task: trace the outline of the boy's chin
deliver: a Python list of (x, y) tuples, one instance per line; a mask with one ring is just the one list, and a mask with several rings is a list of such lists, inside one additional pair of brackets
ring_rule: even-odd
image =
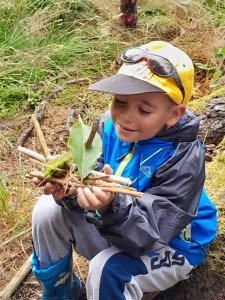
[(125, 137), (117, 134), (117, 137), (123, 142), (129, 143), (136, 142), (136, 140), (135, 140), (130, 137)]

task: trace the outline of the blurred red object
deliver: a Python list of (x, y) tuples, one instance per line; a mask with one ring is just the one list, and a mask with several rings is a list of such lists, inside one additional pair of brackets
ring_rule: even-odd
[(137, 25), (137, 0), (121, 0), (120, 9), (120, 10), (123, 15), (121, 16), (122, 24), (124, 27), (129, 28), (135, 28)]

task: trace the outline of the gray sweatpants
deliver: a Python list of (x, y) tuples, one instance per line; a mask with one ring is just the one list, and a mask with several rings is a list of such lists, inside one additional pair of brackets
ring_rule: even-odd
[(37, 202), (33, 210), (32, 221), (32, 235), (35, 252), (40, 263), (40, 268), (45, 269), (57, 262), (66, 256), (71, 248), (72, 243), (73, 244), (76, 252), (89, 260), (93, 258), (97, 254), (111, 245), (102, 237), (100, 235), (94, 225), (87, 222), (83, 214), (75, 211), (69, 211), (62, 207), (56, 204), (52, 196), (50, 195), (42, 195)]
[(99, 234), (95, 226), (86, 221), (83, 214), (75, 211), (68, 211), (64, 208), (56, 204), (52, 196), (43, 195), (38, 201), (33, 210), (33, 224), (32, 228), (33, 240), (35, 251), (40, 264), (40, 268), (44, 269), (57, 262), (67, 255), (73, 243), (76, 252), (90, 260), (89, 269), (89, 274), (87, 280), (87, 294), (89, 300), (113, 300), (115, 299), (138, 300), (142, 299), (143, 293), (148, 292), (162, 291), (172, 286), (181, 280), (188, 278), (193, 266), (189, 264), (185, 257), (178, 253), (168, 246), (165, 247), (154, 253), (136, 258), (128, 255), (116, 247), (112, 246), (103, 238)]

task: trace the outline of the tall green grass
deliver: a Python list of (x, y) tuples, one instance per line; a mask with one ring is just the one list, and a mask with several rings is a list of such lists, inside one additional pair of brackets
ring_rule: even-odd
[[(3, 94), (12, 94), (14, 87), (15, 91), (14, 98), (16, 103), (26, 101), (29, 97), (28, 93), (22, 91), (23, 89), (27, 91), (27, 87), (43, 81), (51, 81), (60, 76), (69, 76), (78, 77), (89, 76), (101, 72), (112, 57), (118, 42), (117, 40), (107, 36), (99, 36), (95, 26), (100, 20), (95, 12), (91, 1), (87, 0), (61, 0), (56, 1), (46, 0), (39, 1), (35, 0), (21, 0), (11, 2), (11, 5), (6, 5), (0, 8), (0, 96), (1, 99), (1, 89), (8, 90)], [(0, 116), (7, 116), (14, 113), (16, 109), (16, 104), (10, 113), (7, 107), (12, 105), (9, 98), (8, 104), (3, 100), (0, 109)], [(18, 94), (18, 86), (22, 92)]]
[[(9, 1), (1, 1), (0, 10), (0, 90), (4, 89), (3, 94), (12, 94), (15, 87), (14, 101), (15, 107), (8, 109), (13, 106), (13, 102), (1, 101), (0, 116), (6, 117), (14, 114), (17, 109), (18, 103), (25, 103), (31, 98), (31, 103), (37, 103), (40, 98), (33, 100), (33, 95), (30, 91), (32, 86), (40, 82), (56, 84), (56, 80), (60, 77), (83, 77), (105, 73), (120, 44), (138, 43), (138, 38), (145, 42), (149, 41), (149, 37), (159, 38), (157, 30), (170, 27), (177, 27), (177, 19), (172, 19), (174, 1), (168, 1), (168, 5), (161, 1), (139, 1), (138, 8), (139, 17), (138, 22), (140, 26), (135, 33), (129, 33), (120, 34), (104, 30), (107, 26), (106, 21), (99, 13), (91, 0), (11, 0)], [(205, 20), (210, 26), (224, 24), (225, 20), (224, 6), (223, 1), (207, 1), (195, 0), (191, 6), (198, 9), (191, 11), (190, 15), (196, 13), (196, 18)], [(26, 91), (18, 95), (18, 88)]]
[(81, 68), (82, 62), (89, 66), (93, 70), (92, 65), (96, 65), (94, 69), (97, 71), (96, 60), (100, 56), (104, 60), (113, 49), (116, 42), (110, 38), (100, 39), (95, 29), (96, 19), (93, 7), (90, 0), (78, 1), (69, 0), (65, 1), (44, 1), (24, 0), (19, 1), (9, 8), (0, 10), (0, 31), (1, 35), (0, 56), (0, 62), (1, 66), (0, 75), (1, 82), (25, 83), (35, 83), (49, 76), (54, 76), (63, 70), (64, 72), (73, 65), (77, 75), (82, 76), (85, 71)]
[(8, 192), (4, 182), (4, 178), (3, 175), (0, 174), (0, 208), (2, 213), (4, 214), (8, 212), (8, 204), (9, 192)]
[(3, 237), (12, 234), (30, 226), (30, 218), (33, 205), (35, 197), (35, 191), (28, 187), (33, 187), (32, 183), (27, 181), (25, 177), (26, 171), (26, 167), (21, 165), (21, 162), (16, 149), (11, 140), (13, 140), (13, 135), (11, 138), (10, 136), (6, 137), (5, 134), (0, 131), (0, 200), (0, 220), (1, 218), (0, 227), (0, 242)]

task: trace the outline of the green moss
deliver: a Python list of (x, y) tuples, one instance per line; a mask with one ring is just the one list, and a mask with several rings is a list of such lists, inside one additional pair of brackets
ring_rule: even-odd
[(199, 113), (205, 109), (205, 105), (206, 101), (204, 98), (204, 97), (196, 100), (194, 100), (187, 104), (189, 105), (187, 105), (188, 109), (189, 109), (194, 113)]
[(70, 168), (72, 156), (70, 155), (72, 154), (64, 153), (57, 158), (53, 160), (51, 160), (45, 164), (44, 165), (44, 176), (49, 179), (53, 177), (59, 178), (64, 176)]
[(217, 276), (220, 276), (221, 280), (225, 280), (225, 272), (224, 257), (225, 253), (224, 248), (225, 224), (225, 180), (225, 162), (224, 164), (225, 158), (224, 154), (224, 162), (220, 161), (217, 157), (213, 162), (207, 163), (206, 168), (206, 179), (205, 186), (207, 193), (212, 201), (217, 207), (218, 225), (218, 232), (217, 236), (209, 248), (207, 263), (210, 269), (210, 273), (216, 271)]
[(198, 99), (192, 100), (192, 101), (188, 103), (187, 107), (194, 113), (199, 113), (205, 109), (206, 102), (208, 102), (213, 99), (219, 96), (220, 97), (225, 95), (225, 87), (222, 87), (216, 90), (211, 93), (210, 94)]
[(223, 204), (221, 200), (222, 195), (225, 189), (225, 175), (224, 177), (225, 171), (225, 164), (217, 159), (216, 159), (212, 162), (207, 164), (206, 167), (206, 180), (205, 185), (207, 192), (216, 205), (218, 204), (219, 205)]
[(223, 139), (217, 146), (217, 148), (225, 149), (225, 135)]
[(225, 164), (225, 152), (223, 152), (223, 153), (218, 155), (217, 158), (218, 162), (220, 162), (224, 164)]

